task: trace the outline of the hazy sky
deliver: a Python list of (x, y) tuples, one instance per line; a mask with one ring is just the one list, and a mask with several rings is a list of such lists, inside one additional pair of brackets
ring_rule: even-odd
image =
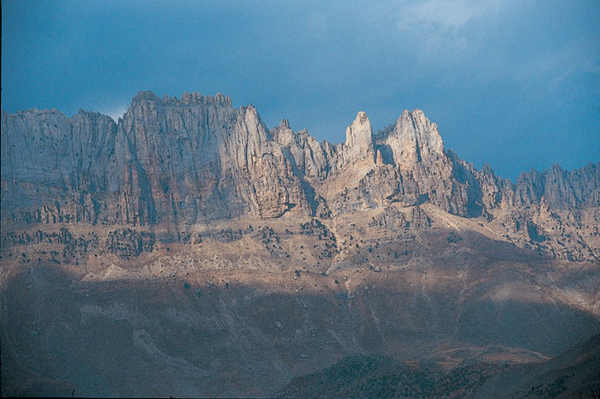
[(360, 109), (368, 113), (375, 131), (395, 121), (404, 109), (420, 108), (439, 128), (446, 145), (478, 168), (487, 161), (500, 176), (514, 179), (523, 170), (548, 168), (555, 162), (570, 170), (600, 159), (600, 0), (536, 0), (304, 1), (97, 1), (40, 1), (2, 0), (2, 109), (12, 112), (32, 108), (56, 108), (70, 116), (82, 108), (118, 116), (126, 110), (133, 96), (143, 89), (179, 97), (184, 92), (223, 93), (232, 97), (234, 106), (254, 104), (270, 128), (286, 117), (295, 131), (306, 127), (313, 136), (338, 143), (344, 140), (345, 130)]

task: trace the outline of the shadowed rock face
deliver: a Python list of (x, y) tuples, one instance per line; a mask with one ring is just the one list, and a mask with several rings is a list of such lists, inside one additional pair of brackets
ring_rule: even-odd
[[(548, 171), (523, 173), (515, 184), (496, 176), (488, 165), (479, 171), (444, 147), (438, 129), (420, 110), (404, 111), (396, 122), (374, 135), (367, 115), (360, 111), (347, 130), (344, 144), (319, 142), (305, 131), (293, 132), (286, 120), (269, 131), (252, 105), (234, 110), (228, 97), (186, 93), (178, 99), (141, 92), (118, 123), (98, 113), (81, 111), (70, 119), (55, 110), (2, 113), (0, 274), (3, 394), (134, 396), (270, 396), (294, 379), (321, 370), (347, 357), (330, 377), (358, 369), (357, 392), (370, 384), (369, 372), (379, 375), (381, 392), (436, 396), (443, 385), (462, 397), (480, 376), (485, 381), (507, 364), (544, 361), (600, 330), (599, 256), (600, 252), (600, 163), (569, 172), (555, 165)], [(405, 391), (387, 382), (414, 378), (424, 383)], [(311, 377), (280, 392), (318, 394), (306, 389)], [(403, 369), (404, 377), (392, 374), (394, 368)], [(446, 373), (454, 369), (459, 380)]]
[[(496, 265), (486, 272), (473, 270), (467, 293), (455, 288), (465, 281), (445, 279), (445, 285), (424, 285), (412, 288), (420, 281), (411, 276), (417, 271), (362, 270), (373, 277), (362, 280), (359, 272), (326, 275), (302, 270), (298, 279), (293, 271), (280, 271), (276, 277), (266, 272), (228, 271), (219, 270), (178, 274), (177, 278), (125, 279), (94, 282), (78, 282), (55, 266), (38, 266), (27, 269), (10, 279), (3, 289), (3, 336), (2, 345), (3, 389), (6, 394), (46, 394), (67, 396), (74, 389), (78, 395), (132, 396), (270, 396), (293, 378), (320, 370), (345, 357), (375, 355), (395, 358), (395, 366), (385, 372), (403, 372), (393, 381), (405, 383), (415, 375), (425, 377), (431, 395), (436, 385), (431, 381), (444, 374), (440, 368), (465, 367), (464, 358), (492, 366), (492, 376), (509, 365), (542, 361), (600, 330), (600, 321), (589, 313), (561, 304), (538, 301), (551, 292), (545, 290), (537, 299), (513, 295), (504, 302), (498, 293), (519, 280), (518, 271)], [(370, 381), (378, 369), (366, 369), (362, 377)], [(403, 362), (419, 359), (420, 367)], [(323, 387), (330, 387), (337, 381), (330, 378)], [(467, 383), (483, 382), (469, 377)], [(354, 386), (343, 379), (337, 383)]]
[[(416, 389), (420, 397), (431, 397), (440, 382), (433, 383), (449, 368), (465, 367), (464, 358), (493, 368), (483, 381), (473, 377), (453, 388), (460, 392), (468, 384), (479, 384), (509, 366), (529, 362), (541, 362), (600, 330), (599, 318), (562, 304), (528, 302), (522, 298), (503, 302), (475, 292), (467, 294), (440, 286), (414, 289), (398, 281), (410, 278), (410, 273), (392, 272), (385, 278), (372, 270), (373, 278), (349, 289), (334, 282), (338, 278), (343, 284), (359, 277), (355, 274), (335, 274), (331, 277), (302, 271), (295, 281), (293, 272), (279, 272), (279, 279), (262, 272), (256, 274), (209, 272), (178, 278), (73, 283), (72, 277), (52, 267), (34, 267), (10, 279), (3, 289), (3, 337), (2, 344), (3, 392), (8, 395), (43, 394), (66, 396), (74, 390), (77, 395), (132, 396), (270, 396), (293, 379), (322, 369), (348, 356), (383, 356), (395, 359), (391, 366), (365, 367), (360, 357), (357, 365), (361, 379), (370, 381), (385, 370), (388, 382), (403, 383), (403, 389)], [(330, 397), (337, 384), (362, 390), (365, 397), (373, 396), (373, 385), (360, 383), (345, 371), (324, 377), (322, 396)], [(284, 396), (315, 396), (316, 385), (288, 390)], [(474, 290), (495, 285), (480, 275), (469, 286)], [(319, 289), (307, 291), (316, 284)]]

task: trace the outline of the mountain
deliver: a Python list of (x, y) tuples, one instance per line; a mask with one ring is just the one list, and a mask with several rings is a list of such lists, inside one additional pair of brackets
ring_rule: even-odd
[(295, 378), (322, 370), (343, 359), (378, 359), (371, 371), (419, 362), (447, 370), (481, 359), (495, 371), (504, 364), (529, 364), (549, 359), (600, 331), (600, 162), (569, 172), (555, 165), (548, 171), (521, 173), (516, 183), (498, 177), (487, 164), (480, 172), (445, 147), (437, 127), (420, 110), (404, 111), (395, 122), (374, 134), (367, 114), (359, 111), (341, 144), (317, 141), (304, 130), (294, 133), (287, 120), (269, 130), (253, 106), (233, 108), (230, 97), (184, 93), (179, 99), (141, 91), (119, 121), (94, 112), (80, 111), (70, 119), (56, 110), (32, 110), (1, 114), (1, 208), (2, 394), (136, 396), (271, 396)]
[(290, 211), (304, 215), (325, 218), (367, 209), (382, 208), (396, 202), (409, 206), (430, 203), (451, 214), (469, 218), (482, 217), (501, 226), (499, 230), (518, 246), (537, 249), (546, 255), (561, 259), (597, 261), (600, 248), (599, 233), (592, 222), (597, 222), (600, 203), (600, 164), (591, 164), (568, 173), (555, 164), (549, 171), (522, 173), (516, 184), (500, 178), (487, 166), (479, 172), (451, 151), (445, 151), (436, 123), (431, 123), (420, 110), (405, 111), (394, 124), (374, 136), (367, 115), (361, 111), (346, 132), (346, 141), (338, 145), (317, 141), (305, 131), (293, 132), (286, 121), (270, 131), (253, 106), (232, 109), (231, 99), (220, 94), (214, 97), (186, 93), (180, 98), (159, 98), (151, 92), (140, 92), (118, 124), (109, 117), (97, 113), (81, 111), (70, 119), (55, 110), (43, 111), (31, 110), (14, 114), (2, 113), (2, 222), (29, 225), (39, 223), (83, 223), (96, 225), (163, 226), (179, 230), (201, 223), (246, 217), (277, 218)]

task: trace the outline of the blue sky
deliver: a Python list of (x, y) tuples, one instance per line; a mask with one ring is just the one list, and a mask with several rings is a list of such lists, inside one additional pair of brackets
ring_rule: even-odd
[(487, 161), (500, 176), (515, 179), (523, 170), (548, 168), (555, 162), (570, 170), (600, 160), (600, 0), (521, 0), (321, 1), (93, 1), (41, 1), (7, 0), (2, 1), (2, 109), (12, 112), (32, 108), (56, 108), (70, 116), (80, 108), (118, 115), (125, 111), (136, 92), (146, 90), (178, 97), (184, 92), (223, 93), (231, 96), (235, 106), (254, 104), (270, 128), (286, 117), (295, 131), (306, 127), (313, 136), (335, 142), (343, 142), (345, 130), (360, 109), (368, 113), (375, 131), (395, 121), (404, 109), (420, 108), (438, 125), (446, 146), (479, 168)]

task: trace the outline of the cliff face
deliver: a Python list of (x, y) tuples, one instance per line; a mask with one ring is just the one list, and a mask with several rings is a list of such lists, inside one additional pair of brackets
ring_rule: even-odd
[(538, 172), (534, 170), (522, 173), (519, 177), (515, 189), (515, 204), (520, 205), (526, 205), (537, 204), (544, 200), (551, 209), (591, 208), (600, 206), (600, 175), (599, 164), (590, 163), (581, 169), (568, 172), (563, 170), (558, 164), (553, 165), (549, 171)]
[(81, 111), (70, 119), (55, 110), (46, 111), (30, 110), (14, 114), (2, 113), (2, 223), (83, 223), (109, 225), (162, 226), (175, 229), (213, 221), (248, 217), (277, 218), (288, 212), (327, 218), (362, 210), (388, 206), (396, 201), (407, 207), (430, 203), (451, 214), (463, 217), (500, 221), (522, 246), (518, 239), (540, 242), (551, 236), (548, 231), (565, 224), (555, 212), (574, 212), (573, 220), (581, 219), (581, 212), (595, 212), (600, 206), (600, 164), (590, 164), (579, 170), (568, 172), (555, 165), (548, 171), (523, 173), (515, 184), (500, 178), (487, 166), (479, 172), (451, 151), (445, 151), (436, 123), (431, 123), (420, 110), (404, 111), (396, 122), (375, 136), (366, 113), (360, 111), (347, 130), (345, 142), (337, 145), (318, 141), (305, 131), (293, 132), (286, 121), (269, 131), (253, 106), (232, 109), (230, 98), (219, 94), (213, 97), (186, 93), (180, 98), (159, 98), (151, 92), (140, 92), (118, 124), (102, 114)]
[(252, 106), (232, 109), (230, 99), (221, 95), (214, 98), (186, 93), (180, 100), (167, 98), (160, 100), (151, 93), (144, 93), (137, 96), (119, 125), (116, 150), (120, 175), (120, 212), (117, 218), (126, 223), (153, 224), (164, 222), (192, 224), (212, 220), (245, 216), (276, 217), (295, 207), (310, 213), (310, 205), (299, 181), (295, 176), (291, 165)]
[(117, 199), (114, 195), (119, 189), (116, 171), (116, 148), (117, 126), (111, 118), (97, 113), (81, 111), (70, 119), (55, 110), (45, 111), (30, 110), (12, 115), (2, 112), (1, 121), (2, 221), (14, 219), (28, 223), (61, 223), (78, 222), (97, 223), (100, 217), (109, 214), (107, 208), (111, 199)]
[(2, 219), (28, 222), (85, 222), (111, 224), (152, 225), (163, 223), (193, 224), (212, 220), (245, 216), (276, 217), (293, 208), (311, 213), (310, 204), (299, 179), (294, 175), (292, 164), (288, 161), (253, 107), (231, 109), (231, 100), (221, 95), (206, 97), (195, 94), (186, 94), (180, 99), (160, 98), (146, 91), (137, 95), (128, 111), (118, 125), (109, 117), (94, 113), (81, 112), (70, 119), (56, 111), (31, 110), (13, 115), (2, 113)]

